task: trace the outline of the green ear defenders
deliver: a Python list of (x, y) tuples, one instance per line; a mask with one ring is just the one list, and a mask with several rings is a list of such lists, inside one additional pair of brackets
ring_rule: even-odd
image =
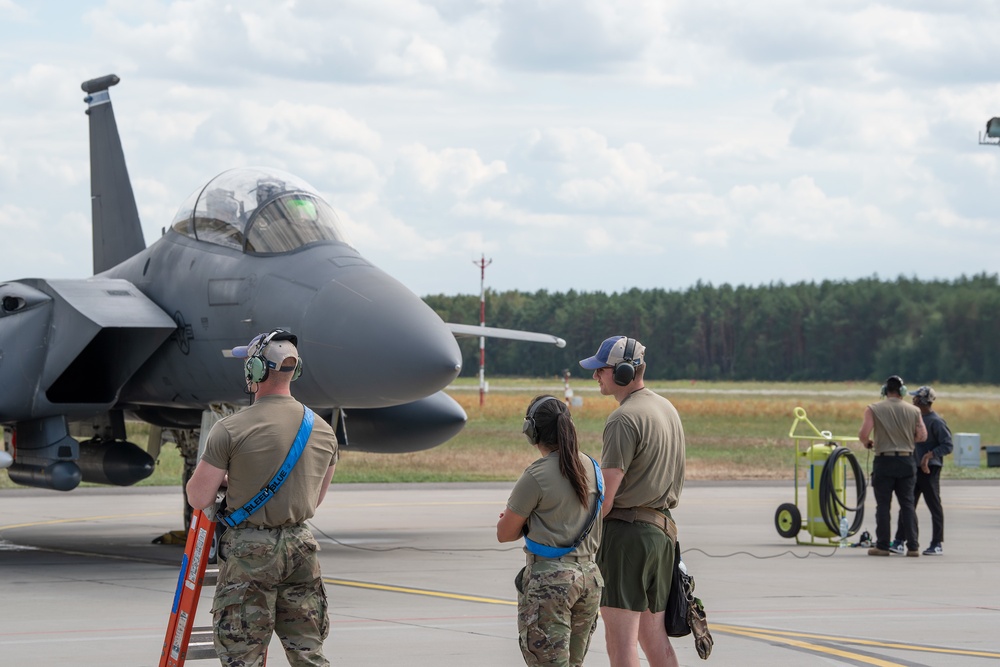
[[(272, 341), (288, 341), (297, 347), (297, 336), (281, 329), (275, 329), (261, 339), (252, 355), (248, 355), (244, 367), (247, 383), (259, 383), (264, 381), (268, 378), (270, 370), (275, 369), (275, 364), (264, 357), (265, 350)], [(296, 365), (292, 372), (292, 381), (298, 380), (302, 372), (302, 359), (296, 356)]]
[(881, 388), (881, 397), (886, 397), (889, 390), (889, 384), (898, 385), (898, 393), (902, 396), (906, 394), (907, 388), (902, 378), (896, 374), (888, 378)]
[(550, 395), (546, 395), (539, 398), (530, 405), (523, 422), (522, 431), (530, 443), (534, 445), (539, 443), (539, 436), (534, 419), (534, 415), (538, 408), (544, 403), (550, 400), (560, 402), (558, 399)]
[(623, 360), (615, 364), (613, 371), (613, 379), (616, 385), (625, 386), (629, 384), (634, 380), (637, 363), (633, 359), (637, 342), (634, 338), (626, 338), (625, 347), (623, 353)]

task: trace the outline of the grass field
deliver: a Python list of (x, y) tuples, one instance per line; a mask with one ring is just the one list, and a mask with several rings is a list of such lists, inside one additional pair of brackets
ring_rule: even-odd
[[(758, 383), (652, 382), (649, 386), (667, 396), (675, 404), (683, 420), (687, 442), (687, 480), (793, 479), (796, 441), (789, 437), (795, 407), (802, 407), (817, 429), (833, 432), (834, 439), (853, 450), (865, 471), (870, 469), (870, 455), (855, 440), (865, 406), (878, 399), (878, 385), (858, 383)], [(464, 407), (470, 420), (458, 437), (434, 449), (407, 454), (374, 454), (344, 449), (334, 482), (513, 481), (536, 456), (520, 432), (525, 407), (539, 392), (563, 396), (561, 379), (491, 379), (484, 407), (479, 405), (478, 384), (474, 378), (460, 379), (447, 392)], [(982, 445), (1000, 444), (1000, 387), (934, 386), (939, 396), (936, 407), (954, 432), (980, 433)], [(601, 432), (605, 418), (616, 406), (614, 399), (597, 394), (595, 381), (575, 380), (570, 385), (583, 404), (572, 409), (583, 451), (599, 457)], [(142, 485), (167, 485), (180, 483), (182, 462), (173, 446), (163, 449), (155, 474)], [(1000, 467), (987, 468), (984, 454), (980, 468), (958, 468), (949, 456), (942, 474), (944, 478), (1000, 479)], [(141, 446), (146, 442), (145, 427), (134, 424), (129, 437)], [(5, 473), (0, 474), (0, 488), (13, 488)], [(809, 433), (801, 424), (796, 434)], [(813, 443), (802, 440), (800, 447)]]
[[(817, 384), (652, 382), (649, 386), (670, 398), (683, 419), (687, 442), (687, 479), (793, 479), (795, 440), (787, 436), (794, 420), (793, 408), (802, 407), (816, 427), (846, 438), (840, 442), (854, 450), (863, 467), (869, 469), (868, 454), (855, 440), (865, 406), (878, 399), (878, 386), (862, 386), (855, 383)], [(473, 379), (458, 383), (448, 391), (467, 411), (470, 422), (460, 435), (436, 449), (404, 455), (386, 455), (346, 452), (336, 474), (343, 481), (374, 481), (389, 478), (415, 480), (514, 480), (535, 457), (535, 450), (527, 444), (519, 431), (526, 407), (534, 395), (547, 392), (562, 397), (562, 383), (540, 379), (493, 379), (483, 407), (479, 405), (478, 387)], [(982, 444), (1000, 443), (1000, 388), (939, 387), (939, 410), (955, 432), (981, 433)], [(616, 407), (615, 400), (595, 392), (595, 382), (582, 380), (570, 384), (576, 396), (583, 399), (583, 405), (572, 409), (583, 450), (599, 456), (601, 433), (606, 416)], [(1000, 478), (1000, 468), (957, 468), (949, 456), (943, 473), (946, 478)], [(808, 432), (801, 427), (796, 434)]]

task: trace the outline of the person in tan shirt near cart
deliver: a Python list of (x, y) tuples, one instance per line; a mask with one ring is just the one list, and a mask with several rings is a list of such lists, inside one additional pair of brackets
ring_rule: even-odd
[(891, 535), (891, 506), (893, 493), (900, 503), (899, 522), (907, 548), (906, 556), (919, 557), (916, 529), (914, 493), (916, 463), (913, 457), (915, 442), (926, 440), (927, 434), (920, 410), (916, 406), (901, 400), (906, 388), (902, 379), (897, 375), (891, 375), (880, 389), (884, 400), (866, 407), (861, 428), (858, 435), (859, 440), (866, 448), (874, 450), (875, 456), (872, 469), (871, 484), (876, 502), (876, 544), (867, 551), (869, 556), (889, 556)]

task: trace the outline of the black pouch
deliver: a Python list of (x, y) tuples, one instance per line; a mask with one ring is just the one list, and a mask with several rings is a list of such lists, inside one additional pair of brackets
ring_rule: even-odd
[(515, 587), (518, 592), (523, 595), (524, 594), (523, 585), (523, 576), (526, 570), (526, 566), (521, 568), (515, 577), (514, 582)]
[(692, 633), (687, 617), (689, 603), (687, 593), (688, 586), (683, 573), (680, 569), (680, 548), (679, 543), (675, 543), (675, 556), (672, 575), (671, 587), (665, 612), (664, 620), (667, 633), (670, 637), (682, 637)]
[(666, 629), (669, 637), (683, 637), (693, 633), (696, 651), (701, 659), (707, 660), (714, 645), (714, 640), (709, 630), (703, 602), (694, 596), (695, 582), (692, 574), (680, 571), (680, 545), (675, 543), (676, 552), (671, 587), (664, 619)]

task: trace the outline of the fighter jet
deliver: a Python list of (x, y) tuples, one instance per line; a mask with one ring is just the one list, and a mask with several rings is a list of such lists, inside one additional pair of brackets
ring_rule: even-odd
[[(159, 239), (146, 248), (109, 93), (120, 78), (111, 74), (82, 83), (89, 115), (94, 277), (77, 280), (29, 278), (0, 283), (0, 418), (11, 453), (0, 457), (11, 479), (22, 485), (69, 491), (82, 481), (128, 486), (150, 475), (162, 441), (177, 441), (186, 459), (195, 459), (199, 432), (219, 413), (249, 404), (239, 362), (226, 352), (260, 334), (280, 327), (295, 334), (305, 367), (292, 393), (335, 427), (342, 445), (358, 451), (405, 452), (431, 448), (458, 434), (467, 419), (462, 407), (442, 391), (461, 371), (461, 358), (456, 335), (488, 336), (565, 345), (552, 335), (446, 323), (409, 289), (364, 258), (349, 242), (333, 208), (305, 181), (281, 170), (241, 167), (220, 174), (188, 196)], [(125, 419), (138, 419), (153, 425), (146, 449), (126, 440)]]

